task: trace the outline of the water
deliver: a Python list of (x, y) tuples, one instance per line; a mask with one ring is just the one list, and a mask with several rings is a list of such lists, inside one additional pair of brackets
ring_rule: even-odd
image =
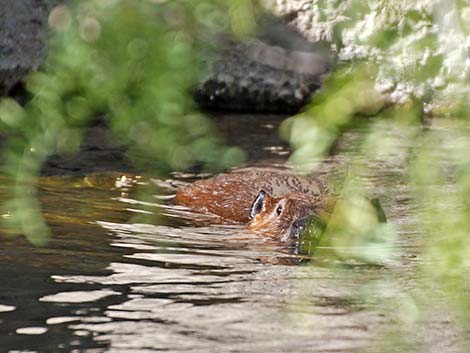
[[(283, 245), (248, 233), (244, 226), (209, 225), (206, 217), (194, 214), (168, 201), (178, 185), (196, 176), (177, 174), (166, 178), (142, 178), (132, 174), (112, 173), (82, 177), (49, 177), (41, 179), (40, 196), (45, 216), (54, 235), (45, 247), (34, 247), (22, 238), (1, 238), (0, 263), (0, 352), (158, 352), (354, 352), (380, 346), (389, 324), (396, 317), (395, 309), (384, 304), (398, 294), (387, 285), (392, 282), (405, 287), (414, 281), (422, 233), (410, 215), (409, 189), (399, 176), (407, 145), (397, 147), (396, 164), (375, 166), (381, 170), (370, 183), (375, 185), (375, 194), (380, 197), (390, 222), (396, 226), (399, 237), (393, 245), (397, 255), (389, 262), (372, 266), (360, 262), (313, 258), (310, 266)], [(238, 143), (248, 150), (252, 164), (277, 165), (287, 157), (288, 149), (273, 133), (280, 119), (272, 116), (255, 118), (222, 116), (218, 121), (229, 141)], [(413, 333), (412, 338), (426, 343), (429, 351), (458, 351), (457, 333), (446, 316), (434, 321), (432, 330)], [(364, 135), (362, 130), (345, 135), (343, 145), (350, 146)], [(389, 131), (399, 136), (403, 131)], [(389, 351), (403, 351), (397, 346)], [(334, 271), (330, 265), (341, 265)], [(149, 187), (160, 186), (158, 191)]]

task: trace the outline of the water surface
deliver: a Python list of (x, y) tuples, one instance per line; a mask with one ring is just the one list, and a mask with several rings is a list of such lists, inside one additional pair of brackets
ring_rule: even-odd
[[(177, 186), (201, 176), (192, 174), (174, 174), (167, 176), (142, 177), (134, 174), (112, 173), (67, 177), (45, 177), (41, 179), (40, 196), (44, 214), (53, 234), (46, 247), (34, 247), (21, 237), (1, 238), (0, 351), (71, 352), (152, 352), (156, 351), (187, 352), (348, 352), (371, 350), (385, 342), (382, 335), (395, 317), (394, 309), (382, 304), (397, 294), (386, 285), (390, 282), (405, 286), (413, 282), (423, 235), (412, 216), (409, 189), (401, 175), (408, 145), (405, 139), (393, 163), (370, 162), (378, 171), (367, 183), (374, 186), (374, 195), (380, 198), (389, 220), (396, 228), (399, 237), (389, 245), (395, 255), (390, 261), (375, 265), (313, 257), (310, 264), (283, 245), (248, 233), (244, 226), (210, 225), (206, 218), (170, 203)], [(276, 117), (222, 116), (217, 122), (231, 144), (237, 143), (248, 150), (251, 164), (277, 166), (285, 161), (289, 149), (276, 137), (275, 130), (280, 120)], [(455, 331), (446, 317), (436, 320), (434, 329), (411, 334), (411, 338), (425, 342), (430, 351), (459, 351)], [(343, 145), (351, 146), (365, 134), (360, 130), (345, 135)], [(349, 158), (354, 149), (345, 148), (338, 158)], [(400, 137), (403, 131), (389, 128), (389, 134)], [(373, 290), (382, 284), (383, 291)], [(401, 347), (387, 349), (399, 352)]]

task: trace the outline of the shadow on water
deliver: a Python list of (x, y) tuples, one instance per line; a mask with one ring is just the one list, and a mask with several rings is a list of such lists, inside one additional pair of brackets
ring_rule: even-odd
[[(352, 352), (370, 345), (375, 339), (374, 332), (387, 320), (379, 308), (367, 305), (352, 294), (363, 284), (374, 279), (381, 279), (392, 267), (400, 268), (404, 277), (411, 276), (415, 261), (413, 239), (419, 233), (409, 216), (408, 191), (393, 169), (384, 168), (377, 180), (371, 180), (382, 199), (388, 216), (397, 226), (404, 255), (397, 263), (378, 267), (349, 263), (340, 270), (333, 270), (318, 259), (313, 260), (315, 266), (290, 266), (303, 261), (280, 244), (248, 233), (243, 225), (195, 225), (193, 220), (208, 220), (168, 201), (178, 185), (197, 176), (193, 175), (176, 175), (167, 179), (147, 179), (124, 174), (89, 175), (85, 177), (49, 177), (41, 179), (40, 196), (45, 216), (53, 235), (46, 247), (34, 248), (21, 238), (2, 237), (0, 254), (2, 291), (0, 297), (0, 351), (31, 350), (43, 352), (72, 351), (150, 352), (156, 350), (179, 352), (237, 351), (304, 352), (319, 351)], [(262, 129), (274, 130), (280, 120), (273, 117), (256, 120), (261, 129), (247, 125), (248, 115), (237, 121), (234, 117), (221, 118), (218, 123), (232, 142), (239, 136), (249, 136), (240, 143), (249, 151), (252, 163), (275, 165), (286, 156), (287, 148)], [(159, 187), (157, 192), (149, 193), (149, 186)], [(350, 138), (361, 138), (358, 130)]]

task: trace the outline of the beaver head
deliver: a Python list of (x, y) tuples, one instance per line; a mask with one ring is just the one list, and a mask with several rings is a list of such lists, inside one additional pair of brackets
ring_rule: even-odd
[(284, 241), (288, 241), (299, 237), (308, 221), (309, 217), (316, 213), (314, 201), (306, 195), (302, 193), (290, 193), (280, 197), (274, 197), (261, 190), (251, 206), (249, 215), (250, 221), (248, 225), (249, 230), (262, 235), (272, 237)]

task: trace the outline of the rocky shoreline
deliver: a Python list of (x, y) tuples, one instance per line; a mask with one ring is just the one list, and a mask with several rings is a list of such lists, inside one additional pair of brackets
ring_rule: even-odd
[[(204, 75), (194, 91), (194, 98), (202, 109), (228, 111), (251, 112), (289, 113), (297, 111), (307, 102), (311, 94), (320, 87), (323, 76), (331, 70), (331, 60), (328, 54), (319, 46), (308, 41), (281, 21), (273, 17), (268, 17), (260, 22), (259, 34), (256, 39), (241, 43), (227, 43), (221, 47), (216, 59), (207, 65)], [(48, 16), (54, 6), (63, 1), (57, 0), (3, 0), (0, 6), (0, 95), (15, 95), (16, 89), (22, 85), (22, 80), (28, 72), (38, 70), (44, 62), (47, 50)]]
[[(326, 50), (320, 45), (312, 43), (287, 26), (285, 22), (270, 15), (260, 20), (259, 32), (256, 38), (242, 43), (229, 40), (224, 43), (215, 59), (207, 65), (205, 72), (194, 92), (194, 99), (203, 110), (215, 112), (216, 116), (224, 112), (285, 114), (280, 116), (280, 121), (286, 114), (297, 112), (309, 99), (310, 95), (320, 87), (322, 79), (332, 68), (332, 60)], [(10, 95), (23, 104), (28, 98), (24, 90), (23, 79), (30, 72), (40, 69), (46, 57), (48, 32), (48, 17), (51, 10), (64, 0), (3, 0), (0, 5), (0, 96)], [(97, 122), (88, 127), (79, 153), (72, 155), (52, 156), (44, 163), (41, 174), (45, 175), (80, 174), (97, 171), (113, 170), (127, 172), (135, 169), (126, 157), (124, 148), (109, 138), (108, 130), (103, 122)], [(0, 143), (6, 138), (0, 134)]]

